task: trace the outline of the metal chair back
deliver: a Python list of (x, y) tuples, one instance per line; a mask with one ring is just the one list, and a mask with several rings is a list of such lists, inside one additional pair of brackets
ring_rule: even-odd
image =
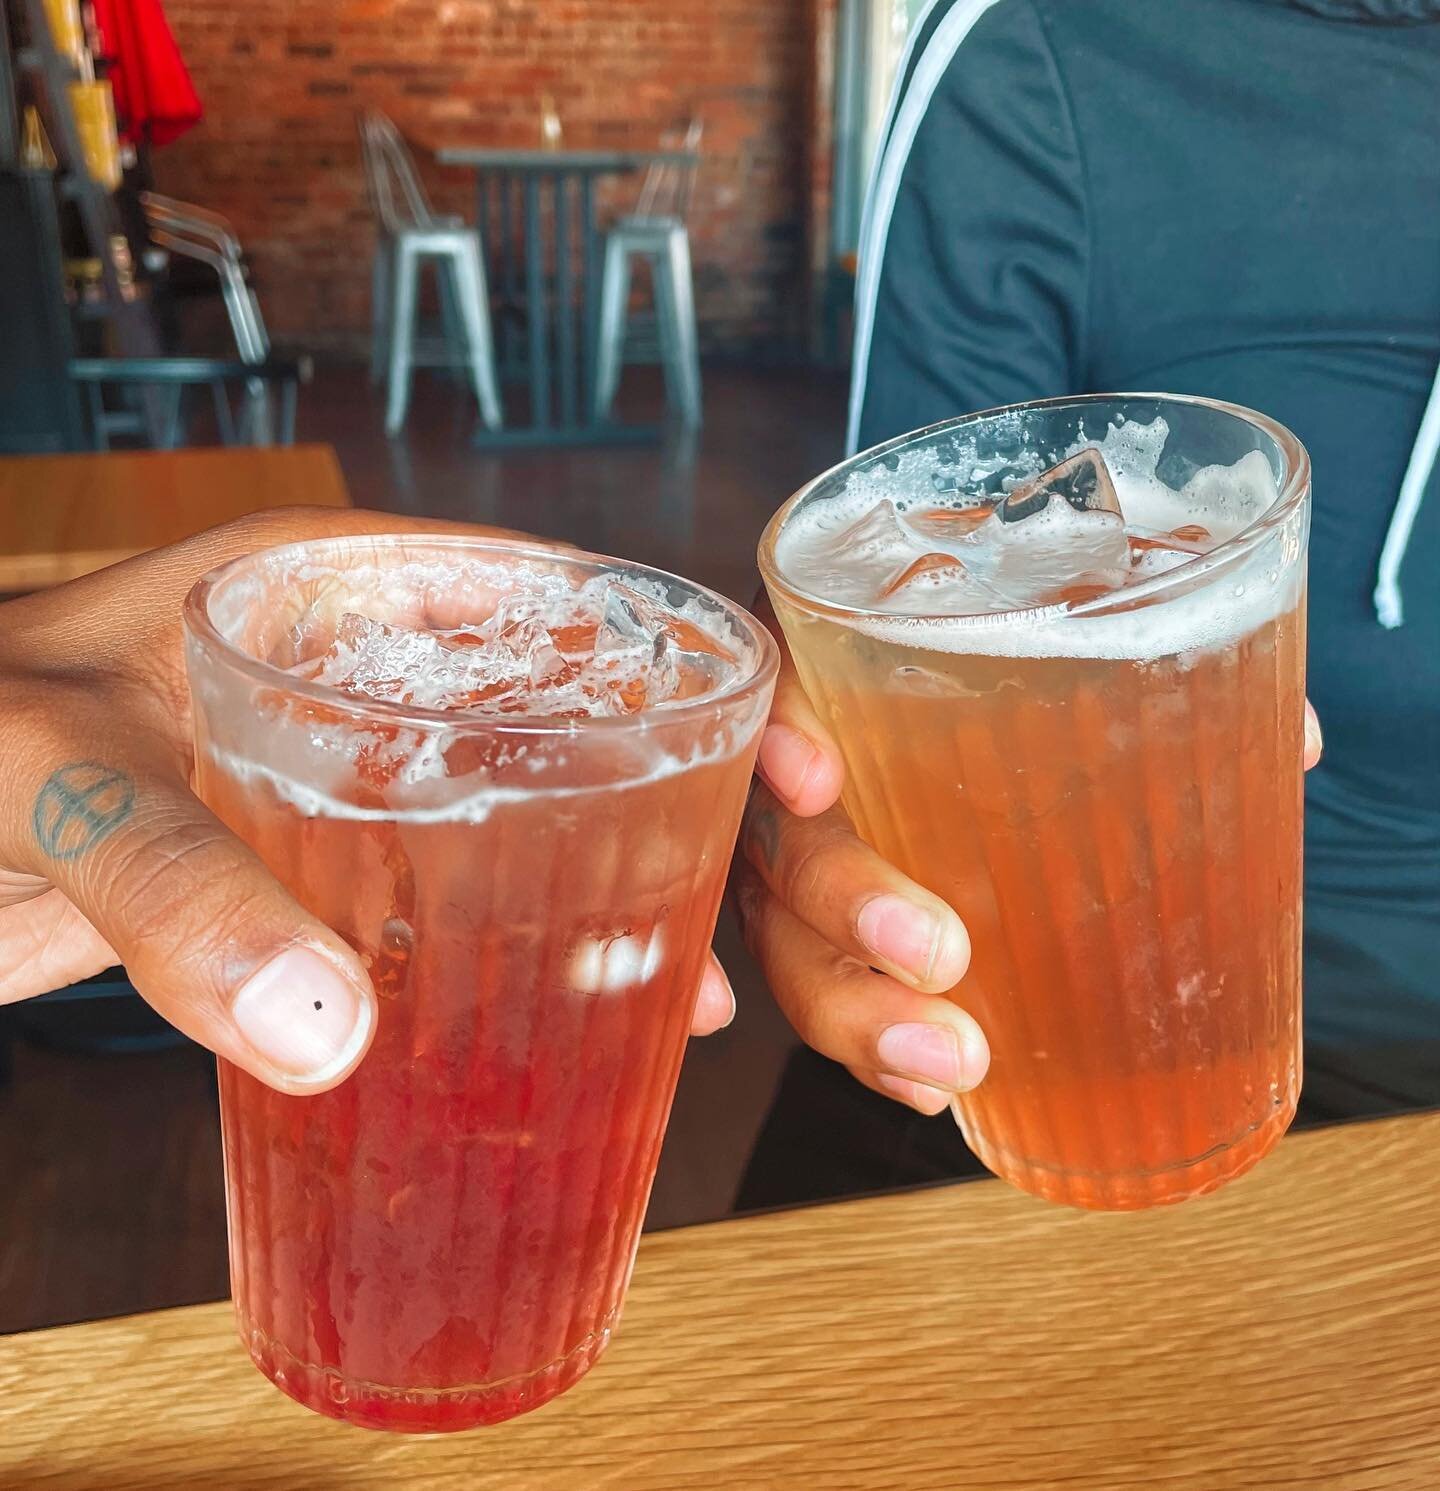
[[(258, 301), (246, 275), (242, 250), (232, 225), (220, 214), (161, 194), (146, 192), (140, 196), (152, 240), (159, 247), (207, 265), (216, 272), (241, 363), (257, 367), (267, 363), (273, 350)], [(270, 444), (276, 431), (270, 386), (258, 376), (248, 381), (241, 417), (242, 439), (261, 444)], [(224, 443), (233, 443), (234, 435), (229, 429), (229, 410), (221, 384), (212, 385)], [(293, 388), (287, 388), (281, 422), (293, 421)], [(179, 399), (175, 399), (172, 422), (179, 417)]]
[(141, 192), (141, 201), (148, 221), (152, 225), (171, 226), (207, 237), (239, 256), (241, 247), (231, 221), (220, 214), (195, 204), (151, 191)]
[(241, 361), (256, 364), (265, 362), (272, 348), (258, 302), (246, 276), (242, 250), (231, 223), (222, 216), (199, 206), (147, 191), (140, 196), (152, 240), (159, 247), (210, 266), (216, 272)]
[(663, 219), (683, 222), (688, 214), (698, 162), (698, 153), (703, 136), (703, 120), (693, 117), (682, 130), (667, 131), (661, 138), (661, 149), (670, 152), (683, 152), (697, 158), (685, 162), (669, 161), (654, 161), (646, 171), (633, 215), (645, 219)]
[(372, 207), (383, 230), (394, 237), (408, 229), (430, 229), (437, 224), (436, 216), (421, 182), (410, 151), (398, 129), (386, 115), (375, 109), (361, 115), (359, 125), (367, 185)]

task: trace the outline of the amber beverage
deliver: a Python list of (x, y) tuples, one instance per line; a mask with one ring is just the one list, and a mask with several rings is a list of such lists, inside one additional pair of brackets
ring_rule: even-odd
[[(951, 422), (862, 455), (811, 483), (777, 514), (762, 543), (761, 566), (807, 692), (842, 748), (847, 772), (844, 802), (860, 834), (884, 856), (957, 909), (973, 939), (972, 967), (951, 995), (981, 1022), (993, 1051), (989, 1076), (953, 1107), (968, 1143), (994, 1172), (1038, 1196), (1085, 1207), (1132, 1210), (1206, 1193), (1250, 1168), (1274, 1146), (1294, 1116), (1300, 1081), (1300, 929), (1305, 564), (1309, 463), (1294, 436), (1262, 416), (1201, 400), (1106, 396), (1028, 406)], [(967, 614), (857, 603), (843, 581), (855, 530), (844, 523), (883, 497), (914, 527), (938, 533), (1088, 440), (1112, 448), (1134, 571), (1114, 586), (1078, 585), (1032, 607)], [(799, 563), (807, 531), (836, 533), (832, 572)]]
[[(361, 952), (379, 997), (378, 1032), (356, 1073), (321, 1096), (284, 1095), (222, 1061), (220, 1075), (233, 1287), (241, 1335), (259, 1369), (294, 1398), (321, 1413), (369, 1427), (433, 1432), (496, 1422), (540, 1405), (579, 1379), (606, 1345), (620, 1312), (774, 673), (774, 644), (743, 612), (688, 583), (613, 561), (453, 539), (344, 539), (272, 551), (233, 564), (197, 586), (187, 610), (198, 791), (310, 910)], [(701, 652), (676, 651), (666, 699), (645, 693), (653, 651), (616, 641), (597, 702), (576, 661), (598, 651), (595, 608), (569, 612), (572, 591), (599, 598), (609, 577), (684, 610)], [(526, 630), (543, 607), (550, 630), (539, 641)]]

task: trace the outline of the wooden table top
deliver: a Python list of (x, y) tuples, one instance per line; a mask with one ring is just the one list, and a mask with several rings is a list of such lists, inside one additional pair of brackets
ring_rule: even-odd
[(0, 458), (0, 593), (35, 590), (70, 579), (250, 512), (297, 504), (333, 507), (349, 506), (349, 498), (336, 456), (328, 444), (286, 447), (237, 447)]
[(440, 1491), (768, 1491), (772, 1488), (931, 1491), (1307, 1488), (1312, 1491), (1433, 1491), (1440, 1483), (1440, 1191), (1434, 1176), (1440, 1114), (1300, 1134), (1222, 1194), (1175, 1209), (1110, 1217), (1056, 1209), (991, 1182), (960, 1184), (655, 1234), (644, 1240), (623, 1328), (608, 1355), (572, 1392), (528, 1417), (466, 1434), (411, 1439), (340, 1426), (299, 1409), (255, 1372), (234, 1336), (228, 1306), (218, 1304), (0, 1339), (0, 1485), (11, 1491), (148, 1491), (177, 1488), (343, 1491), (398, 1487)]

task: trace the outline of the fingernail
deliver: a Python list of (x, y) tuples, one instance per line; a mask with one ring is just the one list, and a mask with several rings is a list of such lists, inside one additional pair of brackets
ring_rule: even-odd
[(715, 1031), (727, 1028), (733, 1021), (737, 1012), (737, 1005), (735, 996), (724, 971), (713, 962), (708, 964), (702, 980), (702, 999), (721, 1008), (728, 1008), (728, 1014), (713, 1027)]
[(877, 1073), (874, 1080), (886, 1093), (927, 1116), (935, 1116), (949, 1106), (950, 1095), (937, 1089), (884, 1073)]
[(882, 895), (872, 899), (863, 906), (857, 919), (857, 933), (867, 948), (879, 957), (920, 979), (929, 979), (941, 933), (940, 924), (931, 913), (898, 895)]
[(977, 1026), (960, 1033), (948, 1026), (922, 1023), (902, 1023), (885, 1028), (876, 1043), (879, 1063), (890, 1072), (954, 1092), (966, 1092), (979, 1084), (989, 1066), (989, 1049)]
[(920, 1023), (904, 1023), (887, 1027), (878, 1038), (877, 1051), (880, 1062), (888, 1071), (952, 1091), (960, 1090), (963, 1078), (959, 1041), (955, 1032), (947, 1027)]
[(1318, 720), (1313, 714), (1307, 711), (1304, 722), (1305, 750), (1305, 759), (1312, 764), (1320, 759), (1323, 748), (1323, 739)]
[(770, 785), (781, 795), (793, 801), (802, 791), (811, 772), (819, 761), (819, 753), (802, 734), (784, 725), (768, 725), (763, 734), (758, 752), (759, 764)]
[(345, 1069), (365, 1045), (373, 1018), (373, 1004), (323, 955), (305, 946), (293, 946), (266, 963), (241, 986), (232, 1003), (232, 1017), (243, 1036), (262, 1059), (287, 1075), (313, 1082), (326, 1081)]

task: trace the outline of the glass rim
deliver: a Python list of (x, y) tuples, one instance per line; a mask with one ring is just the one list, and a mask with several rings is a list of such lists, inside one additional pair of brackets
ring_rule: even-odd
[[(186, 633), (223, 665), (255, 682), (358, 718), (422, 730), (533, 736), (575, 735), (600, 731), (642, 734), (659, 727), (692, 721), (718, 709), (732, 710), (769, 685), (778, 672), (779, 649), (769, 630), (744, 607), (706, 586), (654, 566), (579, 549), (488, 536), (416, 532), (340, 534), (263, 547), (225, 561), (198, 579), (185, 597), (181, 615)], [(350, 695), (331, 685), (297, 678), (275, 665), (251, 655), (222, 634), (210, 613), (210, 603), (220, 587), (265, 557), (333, 554), (366, 549), (399, 551), (417, 546), (486, 555), (511, 556), (586, 566), (598, 572), (612, 568), (681, 586), (718, 606), (758, 648), (753, 668), (737, 670), (737, 677), (713, 691), (689, 700), (624, 715), (575, 718), (520, 714), (483, 714), (462, 710), (450, 711)]]
[[(1193, 588), (1200, 579), (1228, 568), (1283, 523), (1306, 498), (1311, 482), (1310, 458), (1304, 446), (1288, 428), (1263, 413), (1241, 405), (1202, 396), (1146, 392), (1117, 392), (1068, 395), (1003, 405), (942, 420), (895, 437), (842, 460), (806, 482), (777, 509), (762, 532), (757, 558), (765, 586), (800, 608), (837, 617), (911, 624), (948, 623), (978, 630), (1022, 621), (1029, 625), (1124, 614)], [(971, 615), (948, 612), (901, 612), (848, 604), (812, 594), (788, 580), (775, 559), (779, 536), (791, 514), (825, 484), (891, 452), (912, 447), (951, 430), (1033, 410), (1055, 410), (1125, 402), (1182, 405), (1210, 410), (1236, 419), (1262, 432), (1276, 444), (1285, 466), (1276, 501), (1241, 530), (1193, 560), (1140, 583), (1115, 589), (1085, 602), (1011, 608)]]

